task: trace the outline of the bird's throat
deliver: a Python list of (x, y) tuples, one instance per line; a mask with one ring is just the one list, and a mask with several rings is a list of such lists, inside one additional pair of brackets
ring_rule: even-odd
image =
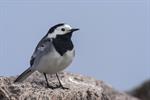
[(68, 35), (58, 36), (54, 39), (53, 40), (52, 42), (57, 52), (62, 56), (69, 50), (72, 50), (73, 48), (73, 44), (71, 40), (71, 35), (73, 34), (66, 34)]

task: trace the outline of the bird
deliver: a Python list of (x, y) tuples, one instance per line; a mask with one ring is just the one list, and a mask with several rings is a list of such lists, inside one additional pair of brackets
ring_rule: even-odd
[(68, 24), (64, 23), (60, 23), (55, 25), (50, 28), (45, 36), (40, 40), (35, 49), (31, 57), (30, 62), (30, 67), (27, 69), (15, 79), (14, 83), (23, 81), (34, 72), (37, 71), (38, 71), (44, 75), (46, 83), (48, 88), (50, 88), (54, 89), (55, 87), (50, 86), (48, 81), (47, 74), (56, 74), (59, 84), (58, 87), (59, 87), (63, 89), (69, 89), (65, 87), (64, 87), (61, 82), (57, 73), (63, 70), (69, 66), (73, 60), (75, 56), (75, 51), (73, 43), (71, 39), (74, 32), (79, 30), (79, 28), (73, 28)]

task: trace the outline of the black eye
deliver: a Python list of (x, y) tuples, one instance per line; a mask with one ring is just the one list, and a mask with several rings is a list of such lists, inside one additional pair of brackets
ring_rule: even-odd
[(63, 31), (65, 31), (65, 28), (60, 29)]

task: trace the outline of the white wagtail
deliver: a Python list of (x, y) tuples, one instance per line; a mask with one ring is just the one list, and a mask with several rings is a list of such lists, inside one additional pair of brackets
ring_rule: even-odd
[(56, 76), (59, 82), (59, 87), (65, 89), (61, 83), (61, 82), (58, 76), (57, 72), (59, 72), (61, 71), (70, 65), (75, 55), (75, 52), (73, 44), (71, 39), (72, 35), (73, 32), (79, 30), (78, 28), (73, 28), (69, 25), (64, 23), (60, 23), (50, 28), (48, 32), (40, 41), (35, 49), (35, 50), (31, 58), (30, 63), (30, 67), (26, 70), (19, 76), (18, 77), (14, 82), (21, 82), (24, 80), (36, 70), (44, 74), (45, 79), (48, 87), (53, 89), (55, 87), (50, 86), (48, 82), (48, 80), (46, 74), (56, 74)]

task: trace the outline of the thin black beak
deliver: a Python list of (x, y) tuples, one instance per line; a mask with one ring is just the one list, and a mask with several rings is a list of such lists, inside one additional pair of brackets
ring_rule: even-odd
[(78, 31), (80, 29), (78, 28), (75, 28), (71, 29), (71, 32)]

